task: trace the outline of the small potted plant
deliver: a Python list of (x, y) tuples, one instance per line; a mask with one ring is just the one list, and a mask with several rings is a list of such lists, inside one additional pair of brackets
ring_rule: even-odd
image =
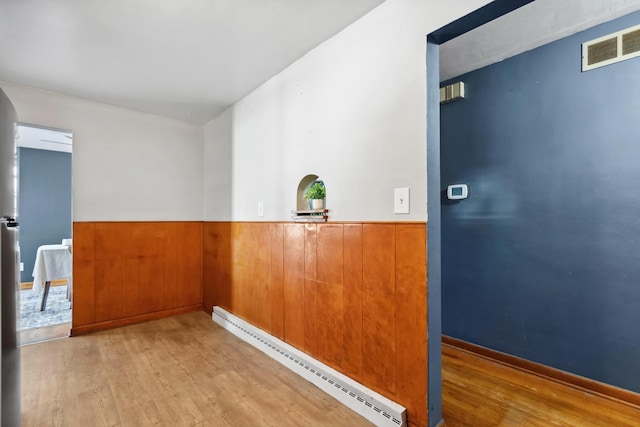
[(315, 181), (306, 191), (304, 196), (306, 200), (310, 200), (311, 204), (311, 209), (315, 210), (324, 209), (324, 200), (326, 196), (326, 191), (323, 181)]

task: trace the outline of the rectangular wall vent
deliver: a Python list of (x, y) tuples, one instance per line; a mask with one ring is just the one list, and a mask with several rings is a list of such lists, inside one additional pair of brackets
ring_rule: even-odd
[(627, 55), (635, 53), (640, 52), (640, 29), (628, 32), (622, 35), (622, 54)]
[(443, 104), (457, 100), (465, 97), (465, 89), (464, 82), (460, 81), (444, 87), (440, 88), (440, 103)]
[(640, 56), (640, 25), (638, 25), (582, 44), (582, 71), (586, 71), (625, 60)]
[(286, 343), (237, 317), (217, 306), (213, 309), (212, 320), (238, 337), (266, 354), (333, 397), (377, 426), (406, 427), (406, 409), (394, 402), (316, 360)]

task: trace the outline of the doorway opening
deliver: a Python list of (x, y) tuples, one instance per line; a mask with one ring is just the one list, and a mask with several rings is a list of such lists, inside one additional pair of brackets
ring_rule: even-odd
[[(527, 251), (538, 242), (530, 235), (552, 236), (561, 242), (573, 245), (568, 251), (561, 245), (547, 244), (544, 251), (545, 256), (536, 260), (536, 266), (549, 265), (549, 259), (562, 260), (565, 265), (594, 266), (602, 274), (598, 261), (584, 262), (587, 257), (582, 254), (611, 253), (609, 250), (596, 251), (573, 237), (566, 238), (567, 233), (580, 237), (582, 232), (575, 232), (562, 221), (558, 222), (558, 228), (563, 232), (555, 232), (549, 225), (555, 226), (556, 217), (571, 218), (572, 223), (581, 224), (581, 213), (574, 214), (567, 206), (571, 204), (570, 200), (564, 206), (555, 199), (546, 199), (544, 204), (555, 207), (550, 221), (545, 218), (546, 211), (540, 207), (536, 193), (529, 188), (539, 185), (541, 194), (553, 194), (553, 189), (545, 183), (554, 181), (555, 176), (546, 172), (556, 169), (553, 164), (538, 154), (527, 156), (524, 162), (518, 160), (523, 148), (532, 147), (530, 140), (540, 141), (535, 132), (539, 129), (543, 129), (545, 133), (544, 141), (549, 143), (556, 152), (567, 152), (576, 157), (574, 148), (567, 150), (555, 142), (559, 139), (570, 144), (576, 134), (554, 137), (561, 134), (554, 129), (590, 129), (586, 126), (582, 127), (572, 126), (563, 113), (554, 112), (552, 108), (541, 108), (539, 103), (535, 103), (535, 96), (528, 96), (523, 89), (526, 84), (533, 82), (537, 85), (531, 93), (539, 94), (541, 99), (567, 99), (573, 104), (564, 111), (571, 111), (580, 118), (577, 106), (588, 109), (590, 104), (572, 95), (582, 92), (580, 86), (571, 87), (568, 95), (561, 91), (555, 90), (552, 85), (562, 81), (560, 70), (576, 82), (575, 74), (580, 72), (580, 51), (575, 55), (567, 55), (565, 51), (554, 50), (560, 47), (572, 49), (583, 41), (592, 40), (595, 36), (579, 40), (575, 37), (568, 42), (570, 36), (578, 31), (585, 30), (596, 24), (591, 20), (585, 20), (597, 16), (600, 23), (614, 19), (615, 15), (605, 15), (592, 10), (582, 9), (580, 14), (566, 14), (555, 11), (555, 16), (575, 16), (574, 26), (553, 29), (545, 25), (544, 34), (537, 39), (527, 31), (527, 39), (516, 38), (514, 34), (506, 33), (507, 29), (522, 28), (525, 21), (542, 22), (551, 21), (536, 13), (536, 19), (530, 9), (536, 7), (549, 11), (556, 10), (561, 6), (545, 2), (536, 1), (530, 7), (510, 16), (478, 29), (476, 34), (470, 32), (461, 38), (456, 36), (463, 34), (454, 28), (442, 29), (429, 36), (429, 48), (428, 61), (430, 65), (428, 76), (429, 83), (428, 156), (429, 202), (429, 273), (437, 272), (437, 281), (429, 279), (429, 315), (438, 314), (437, 322), (433, 323), (430, 316), (429, 323), (429, 337), (440, 336), (441, 331), (440, 317), (444, 317), (444, 331), (454, 338), (459, 337), (472, 342), (529, 360), (544, 362), (548, 366), (552, 366), (551, 361), (557, 362), (558, 357), (545, 360), (530, 349), (542, 348), (538, 342), (544, 342), (546, 355), (559, 353), (550, 346), (559, 347), (558, 342), (566, 348), (571, 348), (574, 352), (570, 358), (571, 363), (557, 364), (563, 367), (562, 372), (572, 372), (568, 367), (577, 366), (581, 357), (575, 357), (578, 353), (589, 356), (588, 351), (583, 351), (587, 347), (597, 349), (606, 348), (610, 349), (617, 345), (627, 345), (628, 339), (613, 340), (605, 345), (592, 345), (595, 327), (589, 328), (591, 334), (588, 345), (580, 349), (580, 343), (573, 341), (572, 322), (564, 322), (564, 318), (571, 318), (574, 324), (583, 325), (578, 315), (572, 312), (569, 317), (565, 310), (560, 321), (551, 316), (545, 318), (545, 325), (540, 325), (537, 321), (540, 317), (536, 311), (543, 307), (549, 313), (557, 312), (551, 301), (563, 301), (562, 294), (549, 298), (550, 292), (537, 284), (543, 284), (554, 290), (554, 280), (542, 280), (538, 277), (523, 275), (520, 265), (528, 266)], [(440, 80), (437, 69), (443, 70), (443, 85), (463, 80), (473, 94), (464, 100), (444, 107), (442, 130), (449, 136), (443, 140), (441, 153), (440, 128), (440, 110), (438, 92)], [(458, 114), (453, 121), (453, 110), (463, 107), (472, 115), (491, 109), (494, 113), (496, 107), (507, 106), (511, 112), (500, 116), (501, 125), (492, 128), (501, 130), (487, 138), (486, 132), (475, 125), (472, 120), (466, 120)], [(591, 300), (600, 305), (597, 292), (588, 290), (588, 286), (597, 289), (599, 284), (580, 279), (572, 280), (562, 278), (563, 291), (570, 293), (572, 289), (580, 289), (581, 300), (579, 304), (573, 301), (576, 306), (584, 307)], [(555, 40), (560, 40), (552, 51), (539, 50), (530, 54), (535, 56), (535, 61), (531, 61), (531, 56), (527, 57), (532, 64), (545, 64), (545, 70), (551, 70), (550, 65), (554, 65), (553, 79), (546, 78), (542, 73), (536, 73), (534, 78), (524, 73), (534, 67), (524, 65), (524, 57), (520, 53), (539, 47), (543, 47)], [(494, 57), (487, 52), (493, 44), (485, 37), (490, 30), (492, 35), (491, 40), (509, 40), (523, 50), (516, 51), (508, 50), (504, 57), (488, 59)], [(490, 80), (503, 83), (508, 80), (502, 77), (518, 68), (506, 58), (516, 57), (519, 65), (518, 85), (507, 84), (507, 89), (485, 84), (489, 79), (481, 80), (477, 78), (481, 73), (486, 77), (491, 72)], [(447, 184), (469, 184), (469, 194), (473, 194), (475, 201), (466, 202), (454, 200), (446, 194)], [(508, 274), (499, 280), (493, 280), (496, 276), (491, 275), (500, 269), (494, 269), (492, 263), (509, 257), (517, 261), (510, 262), (508, 268), (515, 280), (509, 280)], [(570, 172), (566, 165), (573, 165), (573, 160), (566, 161), (564, 157), (558, 156), (552, 159), (561, 164), (562, 176), (580, 176), (579, 184), (585, 183), (584, 174)], [(596, 192), (597, 186), (590, 183), (588, 187), (591, 194), (598, 194), (601, 206), (616, 206), (617, 215), (620, 204), (604, 202), (605, 196), (614, 197), (615, 193), (608, 191)], [(502, 135), (507, 135), (509, 148), (519, 147), (497, 162), (494, 154), (507, 152), (496, 149), (496, 141), (504, 141)], [(532, 314), (527, 313), (512, 302), (517, 300), (530, 289), (535, 289), (535, 297), (526, 299), (525, 305), (532, 308)], [(529, 113), (524, 120), (515, 119), (511, 114), (515, 111), (523, 112), (535, 110), (546, 117), (544, 121)], [(495, 252), (483, 251), (478, 241), (486, 242), (483, 237), (475, 241), (478, 229), (482, 229), (483, 236), (489, 236), (490, 245)], [(521, 289), (503, 300), (494, 298), (500, 293), (502, 283), (508, 283), (509, 289)], [(533, 167), (544, 165), (543, 172), (537, 175), (549, 180), (531, 178), (535, 175), (520, 165), (525, 162)], [(616, 159), (618, 166), (614, 172), (636, 170), (631, 166), (624, 169), (626, 159), (634, 158), (618, 154)], [(602, 325), (612, 322), (611, 317), (607, 312), (605, 321), (597, 322), (592, 310), (582, 309), (593, 324)], [(624, 139), (611, 134), (609, 130), (605, 139), (618, 141), (617, 149), (626, 148), (628, 154), (631, 144), (623, 145)], [(532, 228), (525, 226), (532, 221), (529, 212), (535, 212), (535, 223), (545, 225), (543, 231), (534, 232)], [(633, 99), (625, 89), (622, 95), (606, 90), (607, 99)], [(513, 320), (508, 328), (502, 329), (490, 325), (507, 325), (505, 321), (494, 321), (489, 317), (494, 316), (504, 318), (510, 316)], [(564, 276), (549, 267), (535, 270), (556, 279)], [(623, 244), (618, 236), (625, 233), (620, 233), (610, 240), (615, 242), (618, 253), (634, 253), (634, 250), (621, 250)], [(580, 259), (567, 261), (566, 254), (572, 254), (572, 247), (581, 247)], [(509, 246), (502, 244), (507, 240), (517, 242), (517, 251), (512, 252), (508, 249), (502, 254), (497, 253)], [(439, 339), (429, 343), (430, 364), (433, 355), (440, 357), (440, 349), (433, 350), (431, 345), (440, 345)], [(623, 370), (611, 371), (610, 378), (618, 373), (626, 379), (633, 368), (628, 368)], [(500, 183), (518, 183), (516, 196)], [(620, 276), (633, 277), (633, 274), (621, 274), (625, 267), (632, 263), (621, 263), (624, 267), (612, 269)], [(520, 239), (515, 235), (514, 230), (527, 229), (527, 238)], [(580, 147), (591, 156), (599, 152), (590, 146), (585, 145)], [(440, 302), (440, 274), (442, 274), (442, 285), (445, 289), (444, 304)], [(474, 291), (483, 292), (489, 288), (495, 290), (494, 294), (487, 292), (483, 295), (484, 299), (475, 297)], [(483, 257), (470, 255), (468, 251), (460, 251), (461, 247), (472, 248)], [(590, 81), (588, 94), (599, 94), (594, 83)], [(588, 139), (598, 148), (598, 143), (604, 146), (591, 132)], [(485, 301), (491, 301), (491, 313), (478, 315), (480, 311), (489, 306)], [(505, 102), (517, 99), (526, 99), (526, 106)], [(542, 144), (534, 144), (539, 153), (549, 152)], [(471, 43), (482, 47), (482, 53), (474, 52), (470, 47)], [(439, 368), (430, 366), (430, 380), (435, 373), (440, 374)], [(492, 123), (488, 116), (484, 115), (479, 119), (483, 124)], [(475, 153), (466, 152), (461, 147), (461, 140)], [(457, 134), (457, 128), (465, 127), (466, 137)], [(632, 10), (622, 8), (616, 12), (623, 16)], [(480, 14), (474, 14), (479, 23), (487, 22)], [(487, 67), (499, 61), (503, 61), (502, 65), (498, 65), (489, 71)], [(571, 194), (570, 187), (564, 185), (562, 194)], [(600, 234), (597, 239), (591, 237), (591, 241), (607, 242)], [(628, 28), (636, 24), (625, 21), (626, 25), (619, 24), (623, 28)], [(432, 259), (431, 250), (438, 250), (438, 258)], [(581, 83), (594, 77), (583, 74)], [(501, 94), (501, 102), (488, 95)], [(620, 307), (630, 301), (628, 292)], [(525, 126), (528, 122), (534, 124), (533, 132)], [(478, 107), (471, 104), (482, 99), (482, 106)], [(622, 349), (608, 354), (625, 354)], [(514, 126), (510, 129), (502, 126), (505, 122)], [(634, 324), (630, 321), (620, 321), (616, 324)], [(471, 279), (464, 281), (458, 280), (461, 275)], [(614, 301), (609, 291), (607, 291), (608, 301)], [(440, 50), (440, 45), (450, 41), (454, 44), (445, 45)], [(440, 246), (441, 232), (443, 237), (444, 247)], [(591, 123), (596, 121), (597, 116), (593, 113)], [(437, 299), (432, 297), (431, 290), (437, 293)], [(497, 69), (502, 70), (503, 74), (494, 74)], [(607, 154), (614, 151), (607, 145)], [(432, 310), (432, 304), (437, 304), (437, 310)], [(496, 37), (501, 33), (509, 35), (504, 37)], [(556, 107), (556, 102), (549, 102), (550, 106)], [(433, 237), (438, 238), (437, 243), (431, 242)], [(514, 22), (519, 16), (521, 20), (519, 24)], [(550, 246), (556, 251), (545, 251)], [(519, 341), (513, 337), (517, 336), (524, 337)], [(611, 165), (615, 163), (612, 159), (607, 158)], [(432, 227), (437, 227), (437, 232), (432, 232)], [(555, 342), (549, 338), (560, 337)], [(431, 327), (438, 327), (437, 334)], [(561, 7), (571, 8), (569, 3)], [(596, 222), (590, 217), (590, 225)], [(622, 365), (622, 361), (617, 361), (615, 365)], [(624, 386), (622, 381), (615, 386)], [(544, 95), (552, 92), (553, 97)], [(613, 30), (603, 32), (609, 35)], [(624, 81), (619, 76), (616, 81)], [(568, 286), (576, 282), (578, 286)], [(462, 312), (466, 316), (456, 316)], [(622, 200), (630, 199), (625, 195)], [(576, 64), (576, 68), (571, 68), (572, 64)], [(587, 164), (592, 160), (583, 160)], [(527, 319), (536, 319), (532, 323)], [(623, 332), (618, 336), (627, 336)], [(468, 161), (473, 156), (475, 161)], [(563, 63), (560, 58), (568, 60)], [(617, 314), (624, 312), (618, 309)], [(472, 142), (480, 143), (474, 146)], [(520, 208), (516, 214), (516, 207)], [(429, 403), (433, 405), (431, 397)], [(553, 333), (547, 333), (551, 329)], [(430, 393), (432, 385), (430, 381)]]
[(18, 206), (20, 265), (20, 312), (18, 318), (18, 328), (21, 345), (29, 344), (68, 336), (71, 328), (72, 308), (72, 178), (72, 131), (19, 123), (17, 127), (16, 141), (18, 158), (15, 179), (18, 197)]
[(428, 237), (427, 241), (428, 277), (428, 381), (428, 426), (436, 426), (443, 422), (442, 401), (442, 347), (441, 338), (442, 334), (441, 279), (442, 267), (441, 240), (441, 212), (442, 202), (440, 156), (440, 45), (526, 5), (535, 0), (496, 0), (427, 35), (427, 194)]

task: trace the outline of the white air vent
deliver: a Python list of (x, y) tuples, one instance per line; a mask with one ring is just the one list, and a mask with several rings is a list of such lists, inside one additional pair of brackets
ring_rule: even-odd
[(442, 104), (454, 101), (460, 99), (464, 98), (465, 94), (465, 89), (464, 82), (460, 81), (441, 88), (440, 89), (440, 103)]
[(336, 399), (377, 426), (402, 427), (406, 426), (406, 409), (400, 405), (369, 389), (273, 336), (248, 323), (215, 305), (211, 319), (221, 326), (244, 341), (252, 345)]
[(586, 71), (625, 60), (640, 56), (640, 25), (593, 40), (582, 44), (582, 71)]

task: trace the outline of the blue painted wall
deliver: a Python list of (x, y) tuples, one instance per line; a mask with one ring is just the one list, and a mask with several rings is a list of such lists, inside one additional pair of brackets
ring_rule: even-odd
[(20, 242), (21, 258), (24, 265), (24, 269), (21, 274), (21, 282), (33, 282), (32, 273), (37, 249), (40, 245), (61, 243), (62, 239), (71, 237), (72, 214), (71, 183), (71, 154), (67, 153), (26, 148), (19, 148), (19, 203)]
[(442, 199), (442, 333), (640, 393), (640, 58), (581, 73), (581, 43), (640, 23), (638, 12), (454, 79), (465, 81), (467, 98), (441, 107), (441, 166), (442, 190), (454, 183), (469, 183), (470, 198), (456, 203)]

